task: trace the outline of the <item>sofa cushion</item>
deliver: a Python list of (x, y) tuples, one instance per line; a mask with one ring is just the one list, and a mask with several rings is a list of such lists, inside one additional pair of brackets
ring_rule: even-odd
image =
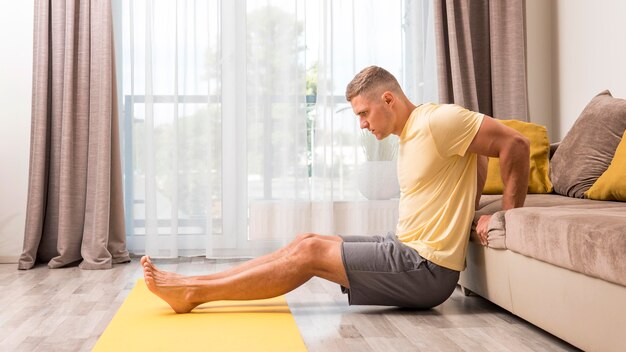
[(487, 227), (488, 233), (488, 247), (492, 248), (501, 249), (506, 249), (506, 223), (505, 217), (506, 211), (498, 211), (492, 215)]
[[(482, 195), (479, 203), (479, 207), (475, 214), (473, 223), (470, 235), (470, 239), (480, 243), (475, 230), (478, 219), (483, 215), (493, 215), (488, 225), (488, 247), (496, 249), (506, 249), (506, 224), (505, 211), (502, 211), (501, 203), (502, 199), (502, 195)], [(626, 204), (613, 202), (601, 202), (594, 200), (573, 198), (554, 194), (529, 194), (526, 198), (524, 207), (568, 207), (579, 208), (610, 207), (608, 208), (626, 206)], [(626, 207), (624, 211), (626, 214)]]
[(614, 156), (608, 168), (598, 179), (585, 194), (586, 198), (601, 200), (611, 200), (626, 201), (626, 132), (623, 133), (622, 139), (617, 148)]
[[(554, 194), (530, 194), (526, 196), (524, 207), (545, 207), (568, 206), (595, 206), (598, 204), (604, 204), (604, 202), (599, 202), (595, 200), (585, 199), (580, 199)], [(476, 211), (474, 219), (477, 220), (482, 215), (494, 214), (502, 209), (502, 195), (482, 195), (480, 199), (478, 210)], [(606, 204), (612, 204), (612, 202), (606, 202)]]
[(626, 100), (614, 98), (607, 90), (595, 96), (584, 109), (579, 117), (562, 141), (551, 160), (551, 179), (556, 193), (578, 198), (582, 198), (584, 194), (608, 167), (626, 127)]
[(626, 286), (626, 261), (624, 257), (626, 250), (626, 204), (615, 202), (598, 202), (594, 207), (576, 205), (553, 207), (538, 207), (513, 209), (506, 212), (506, 247), (510, 250), (551, 264), (615, 283)]
[[(514, 129), (522, 134), (530, 140), (530, 169), (529, 176), (528, 193), (548, 193), (552, 192), (552, 184), (549, 177), (549, 167), (550, 145), (547, 134), (546, 127), (531, 123), (515, 120), (497, 120), (506, 126)], [(499, 163), (499, 158), (489, 158), (487, 177), (483, 191), (484, 194), (502, 194), (504, 186), (502, 180)]]

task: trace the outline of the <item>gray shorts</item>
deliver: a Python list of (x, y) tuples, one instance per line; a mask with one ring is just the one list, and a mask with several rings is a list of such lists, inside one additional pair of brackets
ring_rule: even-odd
[(401, 243), (393, 232), (383, 236), (341, 236), (344, 241), (342, 245), (342, 257), (350, 288), (341, 287), (343, 293), (348, 293), (349, 305), (378, 305), (408, 307), (426, 309), (439, 305), (449, 298), (456, 286), (459, 276), (459, 272), (435, 264), (421, 257), (417, 251)]

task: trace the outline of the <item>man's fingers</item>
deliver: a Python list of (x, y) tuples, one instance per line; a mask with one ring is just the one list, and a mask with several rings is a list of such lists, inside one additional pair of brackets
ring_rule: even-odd
[(481, 230), (479, 233), (479, 237), (481, 241), (481, 244), (486, 246), (487, 244), (488, 246), (488, 234), (486, 230), (481, 229)]
[(476, 229), (479, 236), (480, 241), (482, 245), (487, 246), (488, 244), (488, 222), (490, 217), (486, 216), (481, 216), (481, 218), (480, 218)]

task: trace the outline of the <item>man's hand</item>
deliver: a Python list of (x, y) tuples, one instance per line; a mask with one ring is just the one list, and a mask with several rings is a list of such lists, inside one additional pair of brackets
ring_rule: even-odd
[(487, 246), (488, 244), (488, 226), (492, 215), (482, 215), (477, 222), (476, 231), (482, 245)]

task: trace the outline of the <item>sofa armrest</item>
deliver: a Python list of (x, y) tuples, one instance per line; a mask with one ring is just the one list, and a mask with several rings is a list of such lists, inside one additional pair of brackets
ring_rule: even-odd
[[(488, 227), (488, 247), (496, 249), (506, 249), (506, 243), (505, 239), (506, 235), (505, 220), (505, 215), (506, 211), (498, 211), (493, 214), (489, 222)], [(476, 222), (474, 222), (471, 231), (469, 239), (477, 243), (481, 243), (476, 232)]]
[(498, 249), (506, 249), (506, 236), (505, 215), (506, 211), (498, 211), (492, 215), (488, 225), (488, 247)]

